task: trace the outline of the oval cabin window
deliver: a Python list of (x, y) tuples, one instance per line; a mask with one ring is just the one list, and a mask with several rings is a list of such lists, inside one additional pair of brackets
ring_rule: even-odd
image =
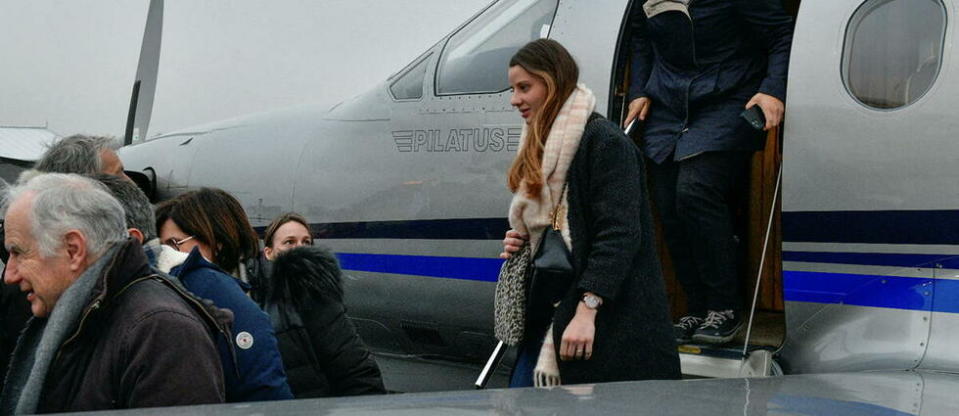
[(945, 34), (946, 10), (941, 0), (868, 0), (854, 14), (847, 28), (843, 56), (843, 79), (848, 90), (861, 104), (877, 109), (894, 109), (914, 103), (928, 91), (934, 83), (939, 71)]

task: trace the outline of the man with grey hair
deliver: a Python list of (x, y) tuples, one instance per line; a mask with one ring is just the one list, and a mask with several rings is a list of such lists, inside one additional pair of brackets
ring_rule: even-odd
[(191, 255), (173, 248), (169, 242), (162, 244), (157, 236), (154, 209), (144, 193), (133, 183), (110, 175), (98, 174), (93, 177), (106, 186), (124, 208), (129, 234), (140, 241), (151, 266), (177, 280), (194, 295), (211, 301), (218, 307), (229, 309), (235, 316), (231, 330), (236, 337), (236, 348), (224, 339), (218, 340), (219, 353), (225, 376), (226, 401), (233, 402), (292, 399), (293, 397), (288, 385), (277, 341), (269, 318), (251, 298), (245, 294), (237, 280), (204, 260), (198, 251)]
[(0, 209), (5, 215), (5, 246), (9, 253), (5, 281), (25, 292), (33, 315), (20, 337), (0, 397), (0, 414), (45, 413), (213, 403), (224, 401), (223, 373), (215, 345), (216, 337), (229, 327), (229, 313), (200, 303), (175, 284), (152, 273), (139, 242), (127, 238), (123, 207), (100, 184), (78, 175), (45, 174), (9, 189)]
[[(116, 153), (118, 142), (112, 138), (100, 136), (73, 135), (58, 141), (50, 146), (41, 159), (35, 164), (34, 168), (21, 172), (18, 183), (26, 183), (32, 178), (45, 172), (52, 173), (73, 173), (86, 175), (107, 174), (129, 181), (131, 179), (124, 173), (122, 163)], [(4, 287), (0, 290), (0, 312), (6, 311), (0, 317), (0, 389), (3, 385), (3, 378), (10, 354), (16, 342), (16, 338), (24, 326), (29, 316), (28, 309), (22, 296), (18, 296), (15, 289)], [(0, 277), (6, 271), (0, 265)], [(6, 183), (0, 183), (0, 189), (6, 188)], [(0, 257), (5, 257), (5, 253), (0, 250)]]
[(72, 135), (56, 142), (50, 146), (34, 167), (36, 171), (51, 173), (72, 173), (84, 175), (93, 175), (99, 172), (129, 179), (124, 173), (123, 165), (116, 152), (119, 143), (114, 138), (100, 136)]
[(129, 235), (137, 239), (145, 246), (148, 242), (158, 238), (155, 223), (155, 212), (153, 206), (143, 191), (132, 182), (110, 174), (100, 173), (89, 177), (103, 184), (124, 209), (126, 222)]

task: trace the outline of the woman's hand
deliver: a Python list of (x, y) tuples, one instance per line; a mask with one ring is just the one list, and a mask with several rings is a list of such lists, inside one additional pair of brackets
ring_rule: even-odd
[(754, 105), (758, 105), (762, 111), (766, 120), (764, 131), (767, 131), (779, 125), (783, 119), (784, 111), (784, 103), (777, 98), (767, 94), (762, 93), (758, 93), (752, 97), (744, 108), (749, 109)]
[(628, 113), (623, 123), (623, 128), (627, 127), (631, 121), (638, 117), (640, 121), (645, 121), (651, 105), (651, 100), (647, 97), (639, 97), (630, 102), (628, 108)]
[(502, 259), (509, 259), (513, 253), (519, 251), (528, 239), (528, 235), (522, 234), (514, 230), (507, 231), (503, 241), (504, 251), (498, 256)]
[(579, 302), (577, 307), (576, 314), (567, 326), (562, 336), (559, 352), (561, 360), (567, 361), (568, 360), (581, 359), (586, 360), (590, 359), (592, 355), (595, 333), (595, 326), (594, 321), (598, 310), (587, 308), (583, 302)]

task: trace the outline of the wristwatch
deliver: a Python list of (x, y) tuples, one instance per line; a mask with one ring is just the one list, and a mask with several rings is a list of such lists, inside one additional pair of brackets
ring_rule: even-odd
[(595, 295), (589, 294), (584, 294), (581, 300), (587, 308), (595, 310), (600, 306), (602, 302), (601, 298)]

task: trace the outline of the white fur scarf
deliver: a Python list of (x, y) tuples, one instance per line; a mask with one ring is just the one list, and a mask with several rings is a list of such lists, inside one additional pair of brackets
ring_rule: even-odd
[[(587, 122), (595, 106), (595, 95), (580, 83), (563, 105), (550, 130), (543, 150), (542, 173), (546, 183), (542, 188), (538, 198), (529, 198), (525, 181), (520, 184), (513, 197), (509, 213), (509, 222), (513, 229), (530, 236), (531, 250), (535, 253), (544, 231), (551, 223), (553, 210), (557, 207), (557, 220), (564, 241), (568, 249), (573, 250), (567, 219), (568, 203), (564, 191), (568, 169), (576, 153)], [(551, 324), (546, 335), (534, 371), (534, 386), (539, 387), (551, 387), (561, 384), (558, 363), (553, 345)], [(527, 128), (524, 124), (520, 143), (527, 141)]]
[[(529, 198), (525, 181), (521, 182), (512, 199), (509, 212), (509, 220), (511, 228), (521, 233), (529, 235), (531, 247), (534, 253), (544, 230), (551, 222), (553, 209), (560, 203), (558, 217), (562, 235), (568, 248), (572, 249), (566, 217), (567, 205), (566, 198), (562, 195), (568, 169), (576, 153), (586, 124), (595, 106), (595, 95), (580, 83), (563, 105), (551, 128), (546, 141), (542, 161), (542, 174), (546, 184), (542, 187), (538, 198)], [(527, 139), (528, 127), (524, 125), (521, 138), (521, 146)]]

